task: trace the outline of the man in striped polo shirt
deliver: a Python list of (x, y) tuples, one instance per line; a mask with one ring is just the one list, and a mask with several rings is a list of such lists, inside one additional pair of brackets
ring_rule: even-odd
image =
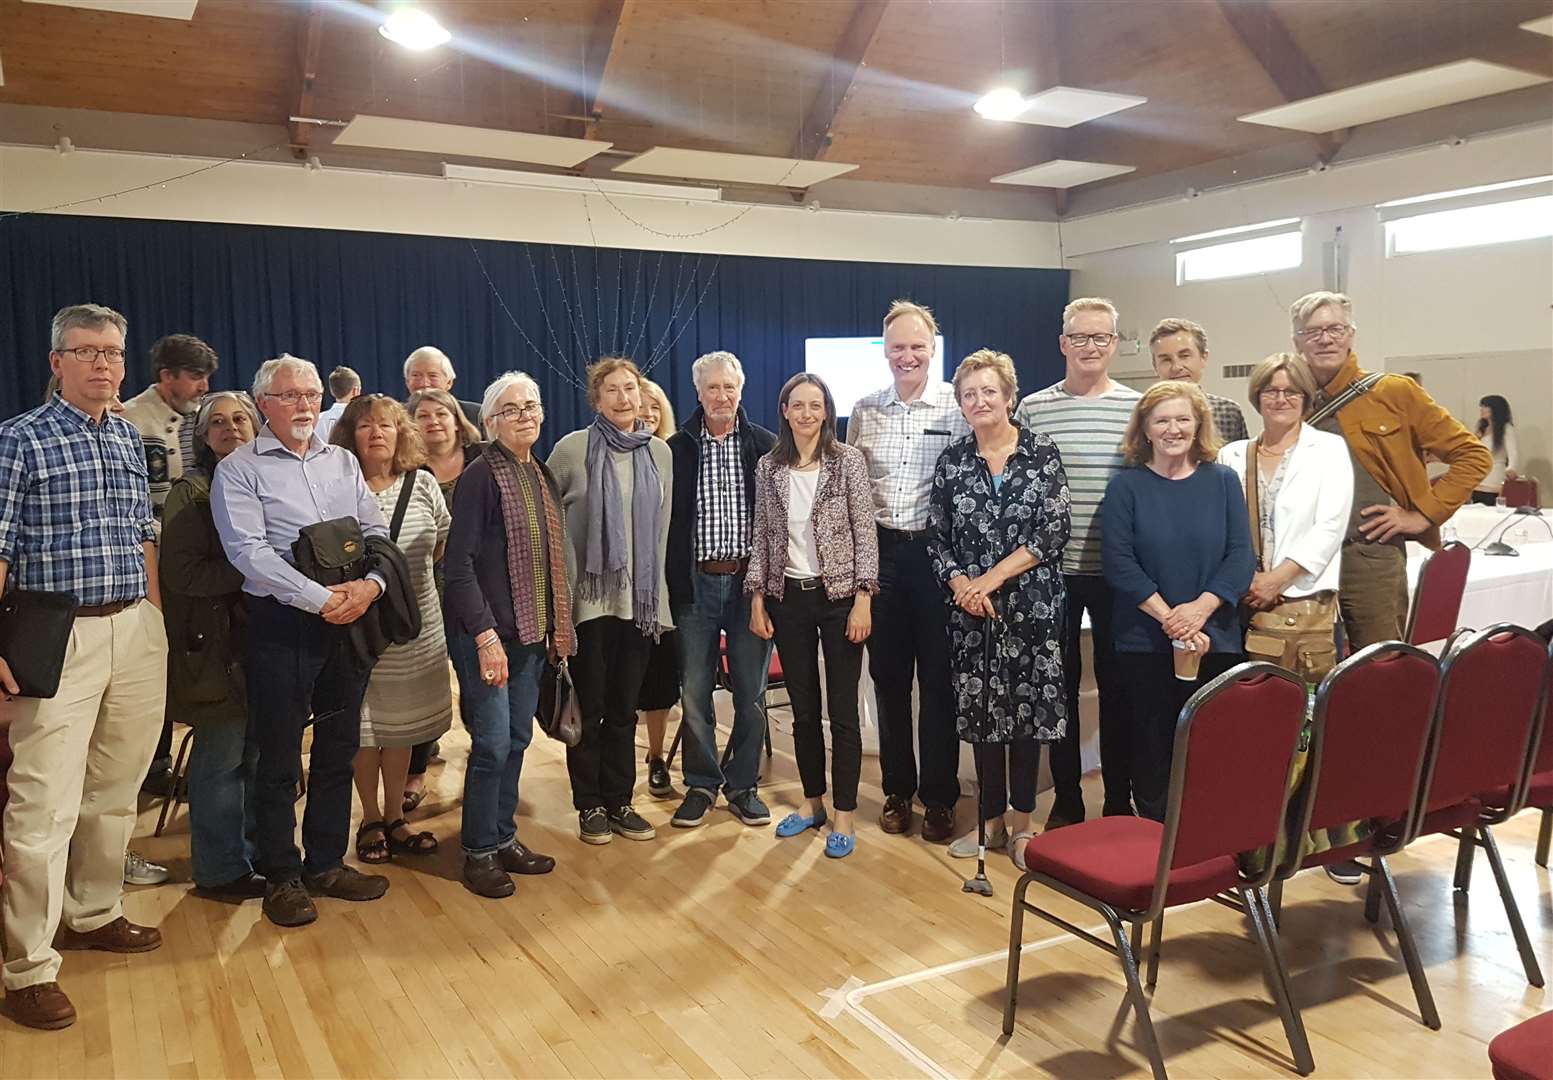
[(1140, 393), (1109, 378), (1108, 371), (1118, 343), (1116, 307), (1107, 299), (1079, 298), (1066, 305), (1059, 345), (1066, 361), (1065, 379), (1022, 400), (1016, 416), (1022, 425), (1050, 436), (1059, 449), (1071, 492), (1072, 535), (1064, 554), (1063, 570), (1067, 595), (1064, 656), (1069, 723), (1063, 738), (1052, 746), (1050, 763), (1056, 790), (1047, 829), (1083, 821), (1085, 812), (1080, 783), (1081, 774), (1078, 697), (1082, 672), (1080, 633), (1082, 613), (1088, 609), (1100, 713), (1100, 733), (1105, 815), (1131, 814), (1129, 746), (1111, 632), (1113, 596), (1102, 574), (1100, 505), (1110, 478), (1124, 466), (1120, 443)]

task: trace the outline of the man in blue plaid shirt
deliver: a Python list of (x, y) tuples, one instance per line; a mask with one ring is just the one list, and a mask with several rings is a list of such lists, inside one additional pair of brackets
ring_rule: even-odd
[[(4, 1012), (21, 1025), (52, 1030), (73, 1024), (76, 1012), (57, 982), (62, 948), (144, 953), (160, 946), (159, 931), (126, 920), (121, 901), (125, 854), (136, 820), (136, 796), (158, 738), (165, 699), (167, 640), (161, 613), (146, 462), (140, 438), (132, 424), (109, 411), (124, 376), (126, 319), (109, 308), (82, 303), (58, 311), (52, 323), (50, 363), (60, 389), (45, 405), (0, 424), (0, 586), (74, 595), (79, 606), (56, 697), (18, 699), (9, 736), (15, 759), (9, 773), (10, 797), (4, 812), (5, 887), (0, 893), (4, 930)], [(19, 691), (10, 666), (0, 657), (0, 685), (11, 696)]]

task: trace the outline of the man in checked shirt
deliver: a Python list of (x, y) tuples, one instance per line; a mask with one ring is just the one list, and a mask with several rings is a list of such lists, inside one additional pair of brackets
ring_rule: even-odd
[[(10, 797), (3, 814), (5, 888), (0, 891), (0, 920), (4, 925), (4, 1012), (19, 1024), (55, 1030), (74, 1023), (76, 1011), (57, 982), (62, 948), (134, 953), (159, 948), (159, 930), (131, 923), (122, 912), (124, 856), (136, 819), (137, 791), (156, 744), (164, 708), (167, 641), (160, 604), (146, 462), (139, 435), (129, 422), (109, 411), (124, 377), (126, 319), (98, 304), (66, 306), (52, 319), (50, 364), (60, 388), (45, 405), (0, 424), (0, 585), (74, 595), (79, 605), (56, 697), (16, 699), (11, 729)], [(0, 657), (0, 687), (13, 696), (19, 689), (9, 665)]]
[[(873, 485), (880, 553), (880, 590), (874, 600), (874, 628), (867, 647), (879, 714), (880, 761), (885, 802), (879, 825), (888, 834), (908, 833), (913, 821), (912, 797), (919, 794), (925, 810), (921, 836), (931, 842), (946, 842), (954, 835), (954, 809), (960, 793), (958, 778), (959, 748), (950, 678), (945, 592), (933, 574), (925, 543), (932, 479), (939, 454), (955, 439), (970, 433), (935, 351), (938, 328), (930, 309), (908, 300), (896, 300), (884, 318), (884, 347), (894, 384), (859, 400), (851, 409), (846, 440), (866, 453)], [(915, 749), (913, 740), (912, 687), (914, 674), (918, 683), (920, 709)]]

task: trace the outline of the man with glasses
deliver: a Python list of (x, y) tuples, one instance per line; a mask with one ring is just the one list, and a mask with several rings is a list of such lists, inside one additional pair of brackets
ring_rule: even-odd
[[(323, 387), (311, 362), (285, 354), (262, 365), (255, 377), (252, 394), (266, 424), (255, 439), (223, 458), (216, 468), (211, 500), (213, 521), (228, 559), (244, 577), (249, 718), (259, 750), (255, 783), (257, 863), (267, 882), (263, 911), (278, 926), (299, 926), (317, 919), (313, 895), (360, 901), (377, 899), (387, 890), (388, 879), (344, 867), (351, 811), (353, 769), (367, 676), (334, 661), (341, 634), (381, 595), (386, 583), (377, 575), (327, 587), (306, 577), (293, 564), (292, 547), (305, 527), (339, 518), (356, 518), (365, 536), (388, 536), (387, 524), (363, 478), (356, 456), (342, 447), (326, 444), (315, 434)], [(311, 718), (313, 730), (303, 833), (305, 862), (295, 844), (295, 796), (300, 776), (301, 741)]]
[[(1319, 388), (1310, 422), (1316, 428), (1343, 436), (1348, 443), (1355, 474), (1353, 512), (1341, 556), (1339, 607), (1350, 648), (1357, 649), (1377, 641), (1400, 639), (1404, 631), (1408, 608), (1405, 541), (1413, 538), (1434, 549), (1440, 546), (1439, 528), (1469, 497), (1492, 466), (1490, 452), (1410, 377), (1363, 372), (1352, 346), (1356, 331), (1350, 298), (1337, 292), (1317, 291), (1297, 299), (1291, 307), (1293, 342), (1311, 369)], [(1431, 484), (1424, 455), (1448, 464), (1447, 471)]]
[(1065, 379), (1023, 399), (1015, 417), (1020, 424), (1050, 436), (1058, 447), (1068, 479), (1071, 499), (1071, 537), (1064, 551), (1063, 572), (1066, 600), (1064, 660), (1068, 724), (1060, 740), (1051, 744), (1050, 765), (1055, 787), (1055, 800), (1045, 826), (1047, 830), (1083, 821), (1086, 813), (1080, 782), (1081, 764), (1079, 689), (1082, 677), (1081, 626), (1083, 612), (1089, 611), (1093, 663), (1099, 701), (1100, 751), (1104, 791), (1103, 814), (1132, 815), (1130, 750), (1112, 633), (1113, 594), (1102, 572), (1100, 506), (1110, 479), (1123, 467), (1121, 443), (1140, 393), (1109, 378), (1108, 372), (1119, 342), (1117, 310), (1104, 298), (1079, 298), (1065, 306), (1059, 347), (1066, 361)]
[[(1155, 371), (1162, 380), (1178, 380), (1200, 385), (1209, 357), (1206, 331), (1198, 324), (1185, 318), (1167, 318), (1160, 321), (1151, 333), (1149, 344)], [(1233, 400), (1204, 391), (1221, 444), (1248, 439), (1248, 430), (1242, 410)]]
[[(21, 1025), (54, 1030), (74, 1023), (75, 1009), (57, 982), (62, 948), (134, 953), (159, 948), (160, 932), (125, 919), (121, 899), (126, 851), (135, 823), (138, 786), (152, 755), (164, 709), (167, 647), (156, 572), (153, 521), (143, 448), (133, 426), (110, 411), (124, 376), (126, 319), (109, 308), (85, 303), (61, 309), (52, 319), (50, 364), (60, 387), (45, 405), (0, 424), (0, 586), (72, 595), (79, 603), (56, 697), (19, 697), (12, 703), (10, 789), (3, 820), (4, 888), (0, 890), (0, 922), (4, 928), (4, 1012)], [(0, 657), (0, 685), (8, 696), (20, 693), (11, 667)]]

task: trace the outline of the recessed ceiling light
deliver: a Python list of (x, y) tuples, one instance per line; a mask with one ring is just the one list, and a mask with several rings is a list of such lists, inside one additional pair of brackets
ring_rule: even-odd
[(1135, 171), (1135, 167), (1115, 164), (1064, 159), (1055, 159), (1037, 165), (991, 178), (992, 183), (1054, 188), (1070, 188)]
[(1000, 87), (985, 94), (975, 103), (974, 110), (984, 118), (1001, 121), (1009, 121), (1018, 118), (1027, 106), (1026, 98), (1016, 90), (1008, 87)]
[(413, 51), (424, 51), (444, 44), (451, 39), (451, 34), (431, 15), (417, 8), (407, 7), (393, 11), (379, 28), (379, 33), (385, 38)]
[(1519, 28), (1525, 30), (1553, 37), (1553, 15), (1535, 19), (1519, 24)]
[(1144, 97), (1064, 86), (1053, 86), (1026, 99), (1024, 109), (1015, 119), (1019, 122), (1062, 128), (1068, 128), (1146, 103), (1148, 99)]

